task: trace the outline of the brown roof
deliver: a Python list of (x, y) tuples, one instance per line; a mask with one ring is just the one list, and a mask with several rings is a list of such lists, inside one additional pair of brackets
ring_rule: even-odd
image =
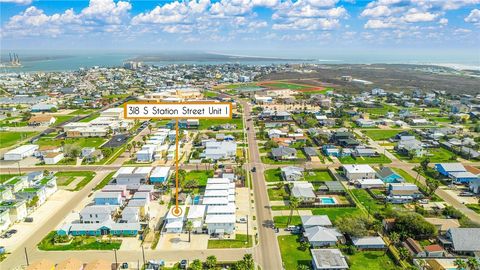
[(473, 174), (477, 175), (480, 174), (480, 169), (473, 166), (467, 165), (463, 166), (465, 167), (465, 169)]
[(79, 270), (83, 268), (83, 263), (79, 260), (75, 258), (70, 258), (66, 260), (61, 262), (58, 264), (57, 265), (55, 269), (58, 270)]
[(41, 114), (43, 115), (36, 115), (32, 116), (29, 120), (29, 123), (38, 122), (49, 122), (53, 116), (51, 115), (47, 115)]
[(110, 262), (103, 260), (98, 260), (88, 263), (84, 269), (85, 270), (110, 270), (112, 269), (112, 265)]
[(41, 151), (54, 150), (60, 148), (60, 146), (48, 145), (41, 145), (38, 150)]
[(441, 247), (441, 246), (437, 244), (432, 244), (434, 245), (429, 245), (423, 248), (428, 252), (436, 252), (445, 250)]
[(27, 270), (53, 270), (55, 266), (54, 265), (52, 262), (45, 259), (41, 259), (41, 260), (35, 262), (29, 265), (26, 269)]
[(411, 238), (407, 238), (405, 242), (404, 243), (405, 247), (409, 249), (412, 253), (417, 254), (423, 251), (423, 249), (419, 244), (418, 242)]
[(57, 156), (63, 153), (55, 152), (50, 152), (46, 154), (45, 155), (44, 157), (48, 158), (52, 158)]

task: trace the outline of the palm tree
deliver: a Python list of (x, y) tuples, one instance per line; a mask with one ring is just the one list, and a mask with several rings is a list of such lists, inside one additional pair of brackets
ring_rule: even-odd
[(132, 144), (128, 143), (126, 146), (127, 151), (130, 152), (131, 152), (132, 146)]
[(152, 124), (149, 124), (148, 127), (150, 135), (152, 132), (153, 127)]
[(427, 266), (427, 264), (425, 260), (418, 260), (417, 262), (421, 270), (425, 270)]
[(462, 259), (459, 258), (455, 259), (454, 264), (456, 267), (456, 269), (461, 270), (465, 270), (467, 266), (466, 262)]
[(293, 196), (290, 196), (289, 201), (290, 214), (288, 219), (287, 226), (287, 228), (290, 224), (293, 213), (293, 212), (297, 207), (298, 209), (299, 203), (300, 205), (300, 201), (297, 197)]
[(398, 250), (399, 254), (401, 260), (405, 260), (409, 258), (410, 254), (408, 250), (404, 247), (400, 247)]
[(193, 229), (193, 222), (190, 220), (186, 222), (185, 229), (188, 232), (189, 236), (189, 241), (187, 242), (191, 242), (191, 232)]
[(400, 235), (398, 233), (394, 232), (392, 232), (389, 237), (391, 241), (390, 242), (387, 249), (385, 249), (384, 255), (386, 254), (388, 250), (392, 245), (396, 245), (398, 242), (400, 238)]
[(310, 270), (310, 267), (306, 265), (302, 264), (303, 265), (298, 265), (297, 270)]
[(217, 260), (216, 256), (212, 255), (210, 257), (209, 255), (206, 259), (205, 265), (207, 269), (215, 269), (217, 266)]
[(252, 254), (245, 254), (243, 258), (244, 266), (245, 264), (246, 269), (250, 270), (254, 270), (255, 268), (255, 264), (253, 259)]
[(479, 261), (475, 258), (471, 257), (470, 259), (469, 257), (466, 263), (466, 264), (468, 268), (468, 269), (472, 270), (476, 270), (480, 269), (480, 265)]

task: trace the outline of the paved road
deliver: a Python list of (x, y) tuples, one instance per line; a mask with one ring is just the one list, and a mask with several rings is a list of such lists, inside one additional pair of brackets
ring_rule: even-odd
[[(262, 269), (279, 269), (277, 270), (283, 269), (279, 247), (276, 235), (272, 228), (263, 225), (266, 223), (273, 223), (273, 216), (269, 207), (269, 201), (264, 174), (264, 168), (260, 158), (260, 155), (255, 137), (255, 133), (253, 121), (247, 121), (247, 137), (250, 153), (250, 161), (245, 168), (250, 169), (256, 166), (256, 172), (252, 173), (252, 177), (255, 205), (256, 205), (259, 237), (259, 244), (255, 250), (255, 259)], [(247, 102), (241, 101), (242, 104), (245, 111), (245, 117), (249, 117), (251, 110), (250, 106)]]

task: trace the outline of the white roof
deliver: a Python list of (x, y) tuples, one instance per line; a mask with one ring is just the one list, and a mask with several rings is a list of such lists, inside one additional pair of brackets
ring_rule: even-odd
[(28, 145), (23, 145), (14, 149), (11, 150), (6, 153), (5, 154), (5, 155), (18, 154), (22, 154), (29, 151), (33, 151), (38, 149), (39, 147), (38, 145), (26, 144)]
[(230, 179), (226, 178), (208, 178), (207, 180), (207, 184), (229, 184), (231, 182)]
[(155, 167), (151, 173), (151, 177), (168, 177), (168, 175), (170, 171), (170, 167)]
[(352, 241), (355, 246), (374, 245), (385, 245), (385, 243), (381, 237), (379, 236), (374, 236), (370, 237), (354, 238), (352, 238)]
[(220, 223), (234, 223), (236, 222), (236, 218), (235, 215), (207, 215), (205, 219), (205, 224)]
[(344, 169), (349, 173), (375, 173), (375, 171), (371, 166), (364, 164), (356, 164), (352, 165), (343, 165)]
[(150, 173), (153, 169), (154, 168), (149, 166), (147, 167), (137, 167), (137, 169), (135, 171), (136, 174), (150, 174)]
[(205, 197), (207, 198), (203, 198), (202, 204), (205, 205), (225, 205), (229, 203), (228, 197)]
[(392, 190), (417, 190), (418, 188), (415, 184), (411, 183), (391, 183), (389, 184)]
[(467, 171), (468, 172), (454, 172), (450, 173), (451, 176), (455, 178), (477, 178), (478, 176), (472, 173)]
[(116, 178), (118, 175), (123, 174), (129, 174), (133, 173), (133, 172), (135, 169), (135, 167), (122, 167), (114, 174), (113, 178)]
[(167, 214), (166, 219), (183, 219), (185, 215), (185, 206), (181, 205), (183, 206), (180, 206), (178, 207), (182, 209), (181, 214), (180, 216), (174, 216), (172, 212), (172, 211), (175, 207), (176, 206), (172, 206), (169, 210)]
[(230, 186), (229, 184), (207, 184), (205, 190), (228, 190)]
[(385, 183), (380, 179), (359, 179), (355, 181), (362, 185), (382, 185)]
[(229, 193), (229, 190), (206, 190), (204, 193), (204, 197), (228, 197)]
[(94, 198), (117, 198), (122, 196), (121, 192), (105, 192), (101, 191), (96, 193), (95, 194)]
[(440, 163), (436, 165), (440, 165), (444, 170), (448, 172), (453, 171), (459, 172), (460, 171), (466, 171), (465, 167), (460, 163)]
[(168, 222), (165, 226), (165, 228), (170, 229), (179, 229), (183, 228), (183, 221), (179, 220), (175, 220), (175, 221)]
[(203, 218), (205, 214), (206, 206), (204, 205), (191, 205), (187, 216), (188, 219)]
[(236, 208), (235, 204), (231, 203), (230, 203), (226, 205), (217, 206), (213, 205), (208, 207), (207, 212), (207, 214), (235, 214), (236, 210)]

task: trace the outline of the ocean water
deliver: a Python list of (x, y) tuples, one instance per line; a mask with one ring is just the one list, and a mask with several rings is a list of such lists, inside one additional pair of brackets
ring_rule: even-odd
[[(265, 65), (287, 63), (343, 64), (371, 64), (375, 63), (398, 64), (433, 64), (460, 69), (473, 69), (480, 70), (480, 58), (461, 54), (421, 53), (398, 53), (394, 54), (389, 52), (379, 53), (366, 52), (358, 51), (359, 52), (341, 53), (313, 53), (295, 54), (278, 52), (274, 53), (257, 53), (253, 52), (235, 53), (223, 53), (223, 55), (231, 55), (240, 56), (240, 58), (230, 59), (225, 56), (225, 60), (211, 61), (209, 57), (202, 58), (198, 53), (190, 60), (184, 56), (179, 60), (157, 61), (151, 62), (145, 61), (145, 63), (157, 65), (182, 64), (194, 64), (198, 65), (215, 64), (236, 63), (254, 65)], [(88, 53), (64, 52), (60, 53), (50, 52), (18, 52), (23, 67), (15, 68), (0, 67), (0, 73), (11, 72), (40, 72), (63, 71), (73, 71), (82, 68), (88, 68), (96, 66), (103, 67), (117, 67), (122, 66), (123, 62), (142, 55), (148, 55), (148, 53), (139, 54), (137, 53), (110, 53), (106, 52), (98, 53)], [(0, 54), (1, 63), (8, 63), (9, 56), (7, 52), (2, 51)], [(241, 56), (249, 57), (253, 56), (258, 57), (265, 57), (264, 59), (257, 59), (253, 61), (248, 58), (242, 60)], [(281, 57), (283, 59), (270, 59), (266, 57)], [(182, 52), (172, 52), (173, 55), (177, 54), (181, 56)], [(170, 54), (163, 52), (164, 56)], [(211, 52), (219, 54), (218, 52)], [(294, 60), (286, 59), (290, 58)]]

